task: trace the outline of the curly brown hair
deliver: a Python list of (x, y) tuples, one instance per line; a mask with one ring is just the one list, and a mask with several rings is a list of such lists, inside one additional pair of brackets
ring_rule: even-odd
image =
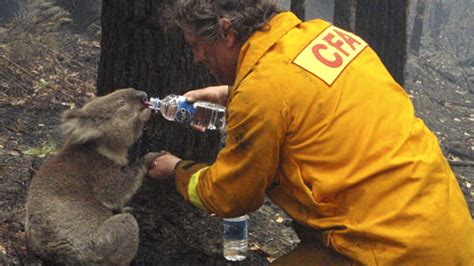
[(244, 41), (253, 34), (256, 30), (262, 30), (270, 19), (276, 14), (281, 12), (273, 0), (176, 0), (173, 5), (171, 17), (180, 28), (185, 27), (201, 38), (211, 42), (216, 41), (222, 33), (222, 19), (225, 18), (231, 22), (231, 30), (236, 34), (238, 41)]

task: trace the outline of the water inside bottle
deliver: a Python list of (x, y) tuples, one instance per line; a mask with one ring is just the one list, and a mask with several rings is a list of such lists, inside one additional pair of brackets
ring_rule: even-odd
[(247, 240), (245, 239), (243, 240), (226, 240), (224, 243), (224, 254), (223, 254), (226, 259), (230, 261), (240, 261), (245, 259), (247, 255), (248, 245)]
[(220, 129), (224, 128), (225, 124), (225, 108), (221, 106), (212, 103), (206, 102), (194, 102), (195, 112), (191, 124), (191, 125), (195, 126), (199, 128), (213, 130)]

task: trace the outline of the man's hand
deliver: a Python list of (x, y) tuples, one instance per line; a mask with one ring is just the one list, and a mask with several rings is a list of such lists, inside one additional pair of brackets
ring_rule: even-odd
[[(222, 105), (222, 106), (226, 106), (229, 92), (229, 86), (225, 85), (219, 86), (210, 86), (205, 88), (189, 91), (184, 94), (183, 95), (188, 102), (205, 101)], [(206, 129), (202, 127), (194, 125), (190, 126), (195, 130), (201, 132), (205, 132)]]
[(220, 86), (212, 86), (201, 89), (194, 90), (187, 92), (183, 95), (189, 103), (190, 102), (201, 101), (205, 101), (219, 104), (223, 106), (227, 106), (227, 100), (229, 92), (229, 86), (225, 85)]
[(147, 175), (152, 179), (160, 181), (168, 180), (174, 178), (174, 172), (176, 164), (182, 159), (175, 156), (168, 152), (163, 151), (159, 153), (164, 154), (158, 157), (150, 164)]

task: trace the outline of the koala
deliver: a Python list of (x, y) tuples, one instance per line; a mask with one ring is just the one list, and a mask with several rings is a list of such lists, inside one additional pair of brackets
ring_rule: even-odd
[(141, 137), (143, 129), (150, 116), (150, 111), (145, 105), (147, 93), (133, 89), (121, 89), (107, 95), (95, 98), (81, 108), (72, 109), (65, 112), (62, 117), (61, 130), (67, 138), (63, 147), (57, 154), (42, 165), (30, 184), (27, 197), (25, 226), (29, 244), (35, 253), (47, 261), (60, 264), (73, 265), (127, 265), (132, 261), (138, 248), (139, 238), (139, 227), (134, 217), (123, 207), (140, 187), (149, 165), (160, 153), (148, 153), (136, 164), (129, 164), (127, 159), (128, 149)]

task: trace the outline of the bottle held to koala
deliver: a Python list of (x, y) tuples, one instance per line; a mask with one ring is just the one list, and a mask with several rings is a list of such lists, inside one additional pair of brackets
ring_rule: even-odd
[(225, 107), (214, 103), (199, 101), (192, 103), (186, 101), (185, 97), (171, 94), (162, 99), (151, 97), (148, 102), (148, 107), (156, 112), (160, 112), (164, 118), (170, 121), (174, 121), (179, 123), (192, 125), (205, 130), (224, 130), (225, 126)]

